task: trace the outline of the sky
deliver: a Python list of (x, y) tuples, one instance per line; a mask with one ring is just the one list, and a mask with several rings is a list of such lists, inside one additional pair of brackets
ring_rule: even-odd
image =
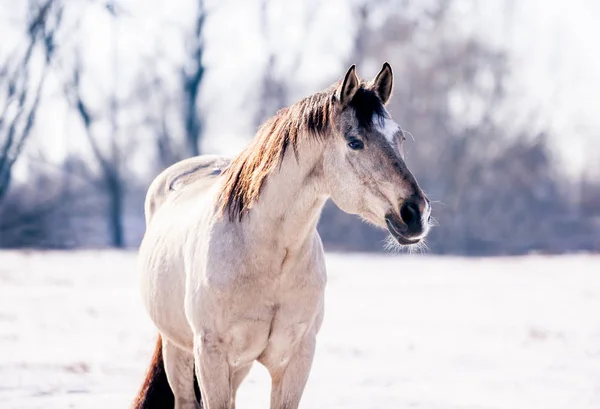
[[(596, 52), (600, 29), (600, 2), (592, 0), (522, 0), (498, 0), (494, 1), (456, 0), (456, 12), (464, 28), (500, 47), (508, 49), (512, 74), (510, 89), (514, 126), (550, 126), (553, 131), (552, 147), (568, 172), (576, 174), (595, 161), (600, 163), (600, 74), (600, 53)], [(254, 130), (253, 115), (255, 111), (257, 82), (265, 62), (265, 50), (273, 48), (283, 56), (278, 71), (294, 76), (290, 80), (294, 97), (300, 97), (317, 91), (343, 74), (347, 68), (342, 63), (350, 49), (354, 26), (346, 0), (292, 2), (281, 0), (271, 0), (266, 21), (260, 20), (260, 0), (206, 0), (209, 15), (205, 29), (207, 44), (205, 59), (208, 68), (202, 92), (202, 104), (211, 109), (207, 124), (206, 151), (234, 154), (247, 142)], [(192, 0), (165, 1), (157, 0), (121, 0), (127, 23), (118, 25), (118, 52), (114, 56), (111, 50), (115, 40), (113, 24), (107, 13), (89, 7), (86, 12), (69, 2), (73, 14), (83, 13), (80, 35), (86, 45), (82, 50), (87, 68), (103, 71), (102, 80), (87, 82), (83, 93), (102, 95), (114, 84), (125, 90), (136, 74), (134, 63), (160, 50), (167, 60), (181, 60), (185, 54), (182, 33), (196, 2)], [(44, 123), (45, 139), (52, 141), (49, 151), (57, 155), (75, 140), (81, 129), (73, 124), (67, 106), (57, 98), (40, 112), (38, 121)], [(0, 26), (0, 37), (13, 40), (0, 44), (0, 57), (18, 43), (23, 3), (0, 0), (0, 18), (12, 22)], [(376, 74), (377, 67), (358, 67), (365, 78)], [(48, 94), (57, 96), (60, 92), (50, 78)], [(158, 60), (159, 69), (169, 72), (171, 66)], [(112, 66), (113, 58), (117, 59), (120, 68), (116, 76)], [(176, 71), (166, 77), (176, 81)], [(298, 61), (294, 57), (300, 52), (302, 56)]]

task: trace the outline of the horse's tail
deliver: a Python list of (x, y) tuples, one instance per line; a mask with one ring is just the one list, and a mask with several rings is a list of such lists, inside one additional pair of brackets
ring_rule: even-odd
[(168, 382), (164, 366), (162, 351), (162, 340), (160, 335), (159, 335), (149, 369), (143, 384), (133, 404), (132, 409), (172, 409), (175, 405), (174, 396)]

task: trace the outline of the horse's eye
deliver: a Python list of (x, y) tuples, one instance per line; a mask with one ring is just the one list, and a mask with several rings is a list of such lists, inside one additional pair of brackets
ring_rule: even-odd
[(361, 140), (353, 138), (348, 143), (348, 145), (351, 149), (356, 150), (360, 150), (364, 148), (364, 144)]

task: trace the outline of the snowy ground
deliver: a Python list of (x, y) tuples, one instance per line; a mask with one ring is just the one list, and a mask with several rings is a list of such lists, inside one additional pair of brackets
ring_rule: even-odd
[[(475, 409), (571, 409), (600, 408), (600, 256), (537, 257), (494, 259), (470, 259), (427, 257), (381, 257), (328, 254), (329, 279), (325, 323), (319, 338), (317, 355), (302, 403), (304, 409), (378, 408)], [(61, 408), (127, 408), (141, 382), (155, 339), (155, 332), (139, 303), (134, 253), (102, 252), (42, 253), (0, 252), (0, 409)], [(265, 370), (257, 364), (239, 392), (238, 409), (268, 408), (269, 380)]]

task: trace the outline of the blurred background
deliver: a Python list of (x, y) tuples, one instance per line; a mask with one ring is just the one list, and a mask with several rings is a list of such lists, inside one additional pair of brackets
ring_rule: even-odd
[[(386, 234), (327, 204), (319, 226), (327, 253), (328, 278), (325, 322), (319, 336), (317, 353), (301, 408), (560, 409), (600, 408), (600, 256), (600, 241), (600, 24), (600, 2), (593, 0), (300, 0), (0, 0), (0, 407), (7, 409), (128, 407), (143, 379), (156, 338), (156, 329), (141, 305), (135, 251), (144, 233), (143, 201), (148, 185), (161, 170), (181, 159), (200, 154), (236, 155), (253, 136), (259, 125), (277, 110), (334, 83), (355, 63), (362, 78), (371, 79), (388, 60), (395, 70), (395, 88), (388, 110), (410, 135), (404, 147), (409, 166), (432, 201), (438, 225), (429, 234), (429, 257), (380, 255)], [(270, 379), (265, 369), (256, 364), (239, 395), (240, 409), (268, 408)], [(473, 257), (528, 254), (521, 257)]]
[[(600, 250), (600, 78), (600, 55), (595, 51), (600, 33), (597, 23), (600, 3), (592, 1), (358, 0), (311, 0), (292, 2), (281, 0), (218, 1), (200, 0), (143, 1), (127, 0), (0, 0), (0, 247), (71, 248), (137, 247), (144, 231), (143, 200), (148, 184), (161, 170), (180, 159), (204, 153), (235, 154), (252, 138), (258, 126), (278, 109), (334, 83), (354, 63), (364, 78), (375, 76), (384, 60), (391, 63), (395, 72), (395, 90), (388, 110), (411, 136), (405, 146), (408, 164), (433, 202), (437, 225), (428, 242), (432, 253), (471, 255), (525, 254), (534, 251), (548, 253)], [(328, 205), (319, 225), (326, 249), (338, 251), (382, 251), (385, 234)]]

